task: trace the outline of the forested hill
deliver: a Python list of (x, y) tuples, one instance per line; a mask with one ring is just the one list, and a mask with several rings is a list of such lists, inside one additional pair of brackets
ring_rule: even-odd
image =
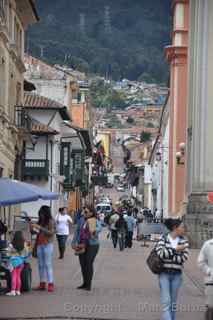
[(41, 57), (52, 63), (64, 63), (70, 66), (78, 68), (87, 72), (110, 76), (115, 79), (127, 78), (131, 80), (144, 80), (160, 82), (165, 82), (167, 78), (167, 65), (165, 61), (163, 50), (164, 46), (170, 44), (170, 12), (171, 0), (36, 0), (36, 2), (41, 21), (30, 28), (28, 32), (26, 47), (29, 52), (37, 57)]

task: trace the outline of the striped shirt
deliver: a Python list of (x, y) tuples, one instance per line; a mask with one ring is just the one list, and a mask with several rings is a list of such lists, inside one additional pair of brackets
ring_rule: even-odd
[(182, 236), (179, 237), (178, 245), (184, 245), (186, 246), (184, 250), (180, 252), (176, 251), (173, 247), (171, 242), (170, 241), (168, 233), (167, 235), (161, 237), (156, 246), (156, 251), (161, 260), (162, 258), (164, 271), (167, 272), (174, 271), (181, 272), (183, 268), (183, 264), (187, 261), (189, 253), (189, 244), (187, 240)]

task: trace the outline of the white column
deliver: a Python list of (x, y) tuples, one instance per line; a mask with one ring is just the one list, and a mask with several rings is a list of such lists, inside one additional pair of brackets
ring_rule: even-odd
[(213, 0), (195, 0), (190, 2), (190, 22), (189, 67), (189, 94), (188, 107), (189, 111), (188, 118), (189, 135), (188, 140), (188, 193), (199, 192), (206, 192), (213, 189), (213, 127), (212, 123), (213, 115), (213, 90), (212, 86), (213, 80)]

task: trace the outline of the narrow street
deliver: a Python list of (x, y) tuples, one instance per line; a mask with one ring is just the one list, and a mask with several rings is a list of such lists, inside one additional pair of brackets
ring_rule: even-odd
[[(0, 296), (0, 318), (5, 320), (14, 319), (18, 320), (27, 319), (95, 319), (156, 320), (160, 319), (159, 291), (157, 277), (153, 276), (148, 269), (145, 262), (150, 248), (143, 248), (139, 242), (134, 242), (134, 247), (123, 252), (116, 251), (112, 248), (110, 240), (106, 240), (107, 230), (102, 231), (101, 249), (96, 261), (94, 287), (91, 293), (86, 292), (75, 289), (81, 282), (78, 258), (74, 256), (72, 251), (69, 247), (64, 261), (55, 260), (56, 289), (54, 293), (40, 292), (33, 291), (20, 297), (12, 297)], [(186, 265), (186, 272), (178, 303), (178, 308), (184, 312), (177, 313), (177, 320), (199, 320), (203, 319), (204, 306), (203, 303), (204, 299), (201, 284), (202, 279), (195, 266), (195, 262), (197, 251), (192, 251), (191, 255), (190, 264)], [(33, 265), (33, 286), (36, 287), (38, 280), (37, 275), (37, 271), (34, 258)]]

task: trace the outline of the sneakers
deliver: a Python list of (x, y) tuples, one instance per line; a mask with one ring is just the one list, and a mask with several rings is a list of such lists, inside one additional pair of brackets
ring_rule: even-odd
[(46, 283), (44, 282), (40, 282), (40, 283), (36, 289), (37, 290), (41, 290), (41, 291), (46, 289)]
[(21, 292), (20, 291), (16, 291), (16, 295), (19, 296), (21, 295)]
[(48, 292), (53, 292), (54, 290), (54, 284), (52, 283), (48, 283)]
[(17, 291), (13, 290), (7, 293), (5, 294), (8, 296), (16, 296), (16, 292)]

